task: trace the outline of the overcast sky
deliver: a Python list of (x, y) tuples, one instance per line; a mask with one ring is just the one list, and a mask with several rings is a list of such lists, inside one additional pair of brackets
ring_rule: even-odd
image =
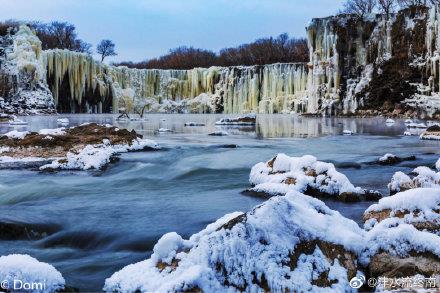
[(328, 16), (334, 14), (341, 8), (343, 0), (0, 0), (0, 19), (38, 20), (45, 21), (59, 20), (71, 22), (76, 25), (80, 38), (94, 45), (104, 38), (112, 39), (116, 44), (118, 56), (108, 60), (113, 61), (129, 60), (138, 61), (162, 55), (170, 49), (183, 45), (214, 50), (250, 42), (260, 37), (275, 36), (285, 32), (292, 36), (305, 36), (305, 27), (311, 18)]

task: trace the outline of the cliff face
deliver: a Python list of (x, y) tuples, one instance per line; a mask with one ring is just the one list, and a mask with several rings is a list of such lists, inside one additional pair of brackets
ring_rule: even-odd
[(440, 43), (437, 39), (439, 31), (439, 10), (435, 7), (430, 10), (422, 7), (407, 9), (391, 16), (377, 15), (362, 19), (353, 16), (345, 15), (323, 19), (314, 19), (307, 29), (309, 38), (311, 57), (311, 72), (313, 72), (315, 83), (307, 89), (315, 94), (316, 99), (323, 101), (332, 100), (334, 112), (345, 114), (377, 114), (438, 117), (440, 107), (438, 79), (438, 64)]
[(254, 66), (197, 68), (190, 70), (142, 70), (110, 66), (96, 61), (89, 55), (63, 50), (41, 51), (41, 42), (27, 27), (22, 27), (15, 35), (0, 38), (0, 110), (19, 113), (64, 112), (117, 112), (122, 109), (134, 111), (136, 107), (147, 106), (147, 110), (156, 112), (237, 113), (255, 112), (260, 113), (302, 113), (336, 115), (355, 115), (426, 116), (440, 118), (440, 9), (419, 7), (404, 10), (394, 15), (373, 15), (363, 18), (347, 15), (312, 20), (307, 28), (310, 56), (310, 62), (306, 64), (275, 64), (263, 66)]

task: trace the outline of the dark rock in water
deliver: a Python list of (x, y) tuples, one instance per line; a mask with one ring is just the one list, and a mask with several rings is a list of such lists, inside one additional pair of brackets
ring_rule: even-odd
[(438, 125), (433, 125), (428, 128), (420, 135), (420, 139), (425, 140), (440, 140), (440, 126)]
[(438, 125), (434, 125), (429, 127), (425, 130), (427, 131), (430, 132), (440, 132), (440, 126)]
[(414, 161), (416, 160), (416, 156), (400, 157), (390, 154), (388, 154), (382, 157), (378, 160), (378, 164), (383, 165), (393, 165), (398, 164), (404, 161)]
[(227, 136), (228, 134), (227, 132), (223, 131), (217, 131), (210, 133), (207, 135), (212, 136)]
[[(259, 198), (268, 199), (272, 197), (273, 196), (277, 196), (275, 195), (264, 192), (258, 192), (251, 189), (248, 189), (243, 191), (242, 190), (241, 194), (247, 196)], [(284, 194), (278, 194), (277, 195), (281, 196)]]
[(230, 148), (228, 149), (238, 148), (238, 146), (234, 144), (225, 144), (223, 145), (219, 145), (218, 148)]
[(55, 233), (61, 229), (61, 227), (57, 225), (51, 224), (33, 224), (18, 222), (9, 222), (0, 222), (0, 240), (38, 240), (48, 236)]

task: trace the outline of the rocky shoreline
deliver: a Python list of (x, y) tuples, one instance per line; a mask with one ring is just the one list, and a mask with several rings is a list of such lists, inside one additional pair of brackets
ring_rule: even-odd
[(101, 169), (105, 167), (116, 158), (118, 154), (130, 151), (145, 151), (158, 150), (159, 146), (152, 140), (144, 139), (134, 131), (130, 131), (109, 125), (101, 125), (94, 123), (87, 123), (79, 126), (68, 128), (63, 127), (55, 129), (43, 129), (38, 132), (18, 131), (14, 130), (0, 136), (0, 166), (11, 168), (24, 167), (36, 167), (41, 171), (53, 171), (62, 169), (69, 170), (78, 170)]

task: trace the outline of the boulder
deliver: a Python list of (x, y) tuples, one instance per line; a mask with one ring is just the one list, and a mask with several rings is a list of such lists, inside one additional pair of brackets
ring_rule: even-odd
[(342, 292), (351, 290), (349, 281), (358, 274), (357, 254), (363, 249), (363, 232), (356, 223), (343, 217), (337, 212), (331, 210), (318, 200), (296, 192), (291, 192), (285, 196), (274, 197), (247, 213), (236, 213), (227, 215), (205, 229), (185, 240), (176, 233), (170, 233), (163, 236), (156, 245), (150, 259), (126, 267), (106, 280), (104, 290), (108, 292), (133, 292), (137, 291), (212, 292), (240, 291), (253, 292), (265, 291), (288, 292), (298, 292), (324, 290), (328, 292)]
[(275, 157), (266, 163), (258, 163), (252, 168), (250, 176), (250, 183), (254, 186), (248, 192), (253, 192), (257, 194), (265, 193), (269, 195), (282, 195), (292, 190), (295, 190), (314, 197), (321, 198), (329, 198), (346, 202), (355, 202), (365, 200), (378, 200), (382, 195), (376, 191), (370, 191), (354, 186), (344, 174), (338, 172), (333, 164), (319, 161), (314, 156), (290, 157), (284, 154), (279, 154)]

